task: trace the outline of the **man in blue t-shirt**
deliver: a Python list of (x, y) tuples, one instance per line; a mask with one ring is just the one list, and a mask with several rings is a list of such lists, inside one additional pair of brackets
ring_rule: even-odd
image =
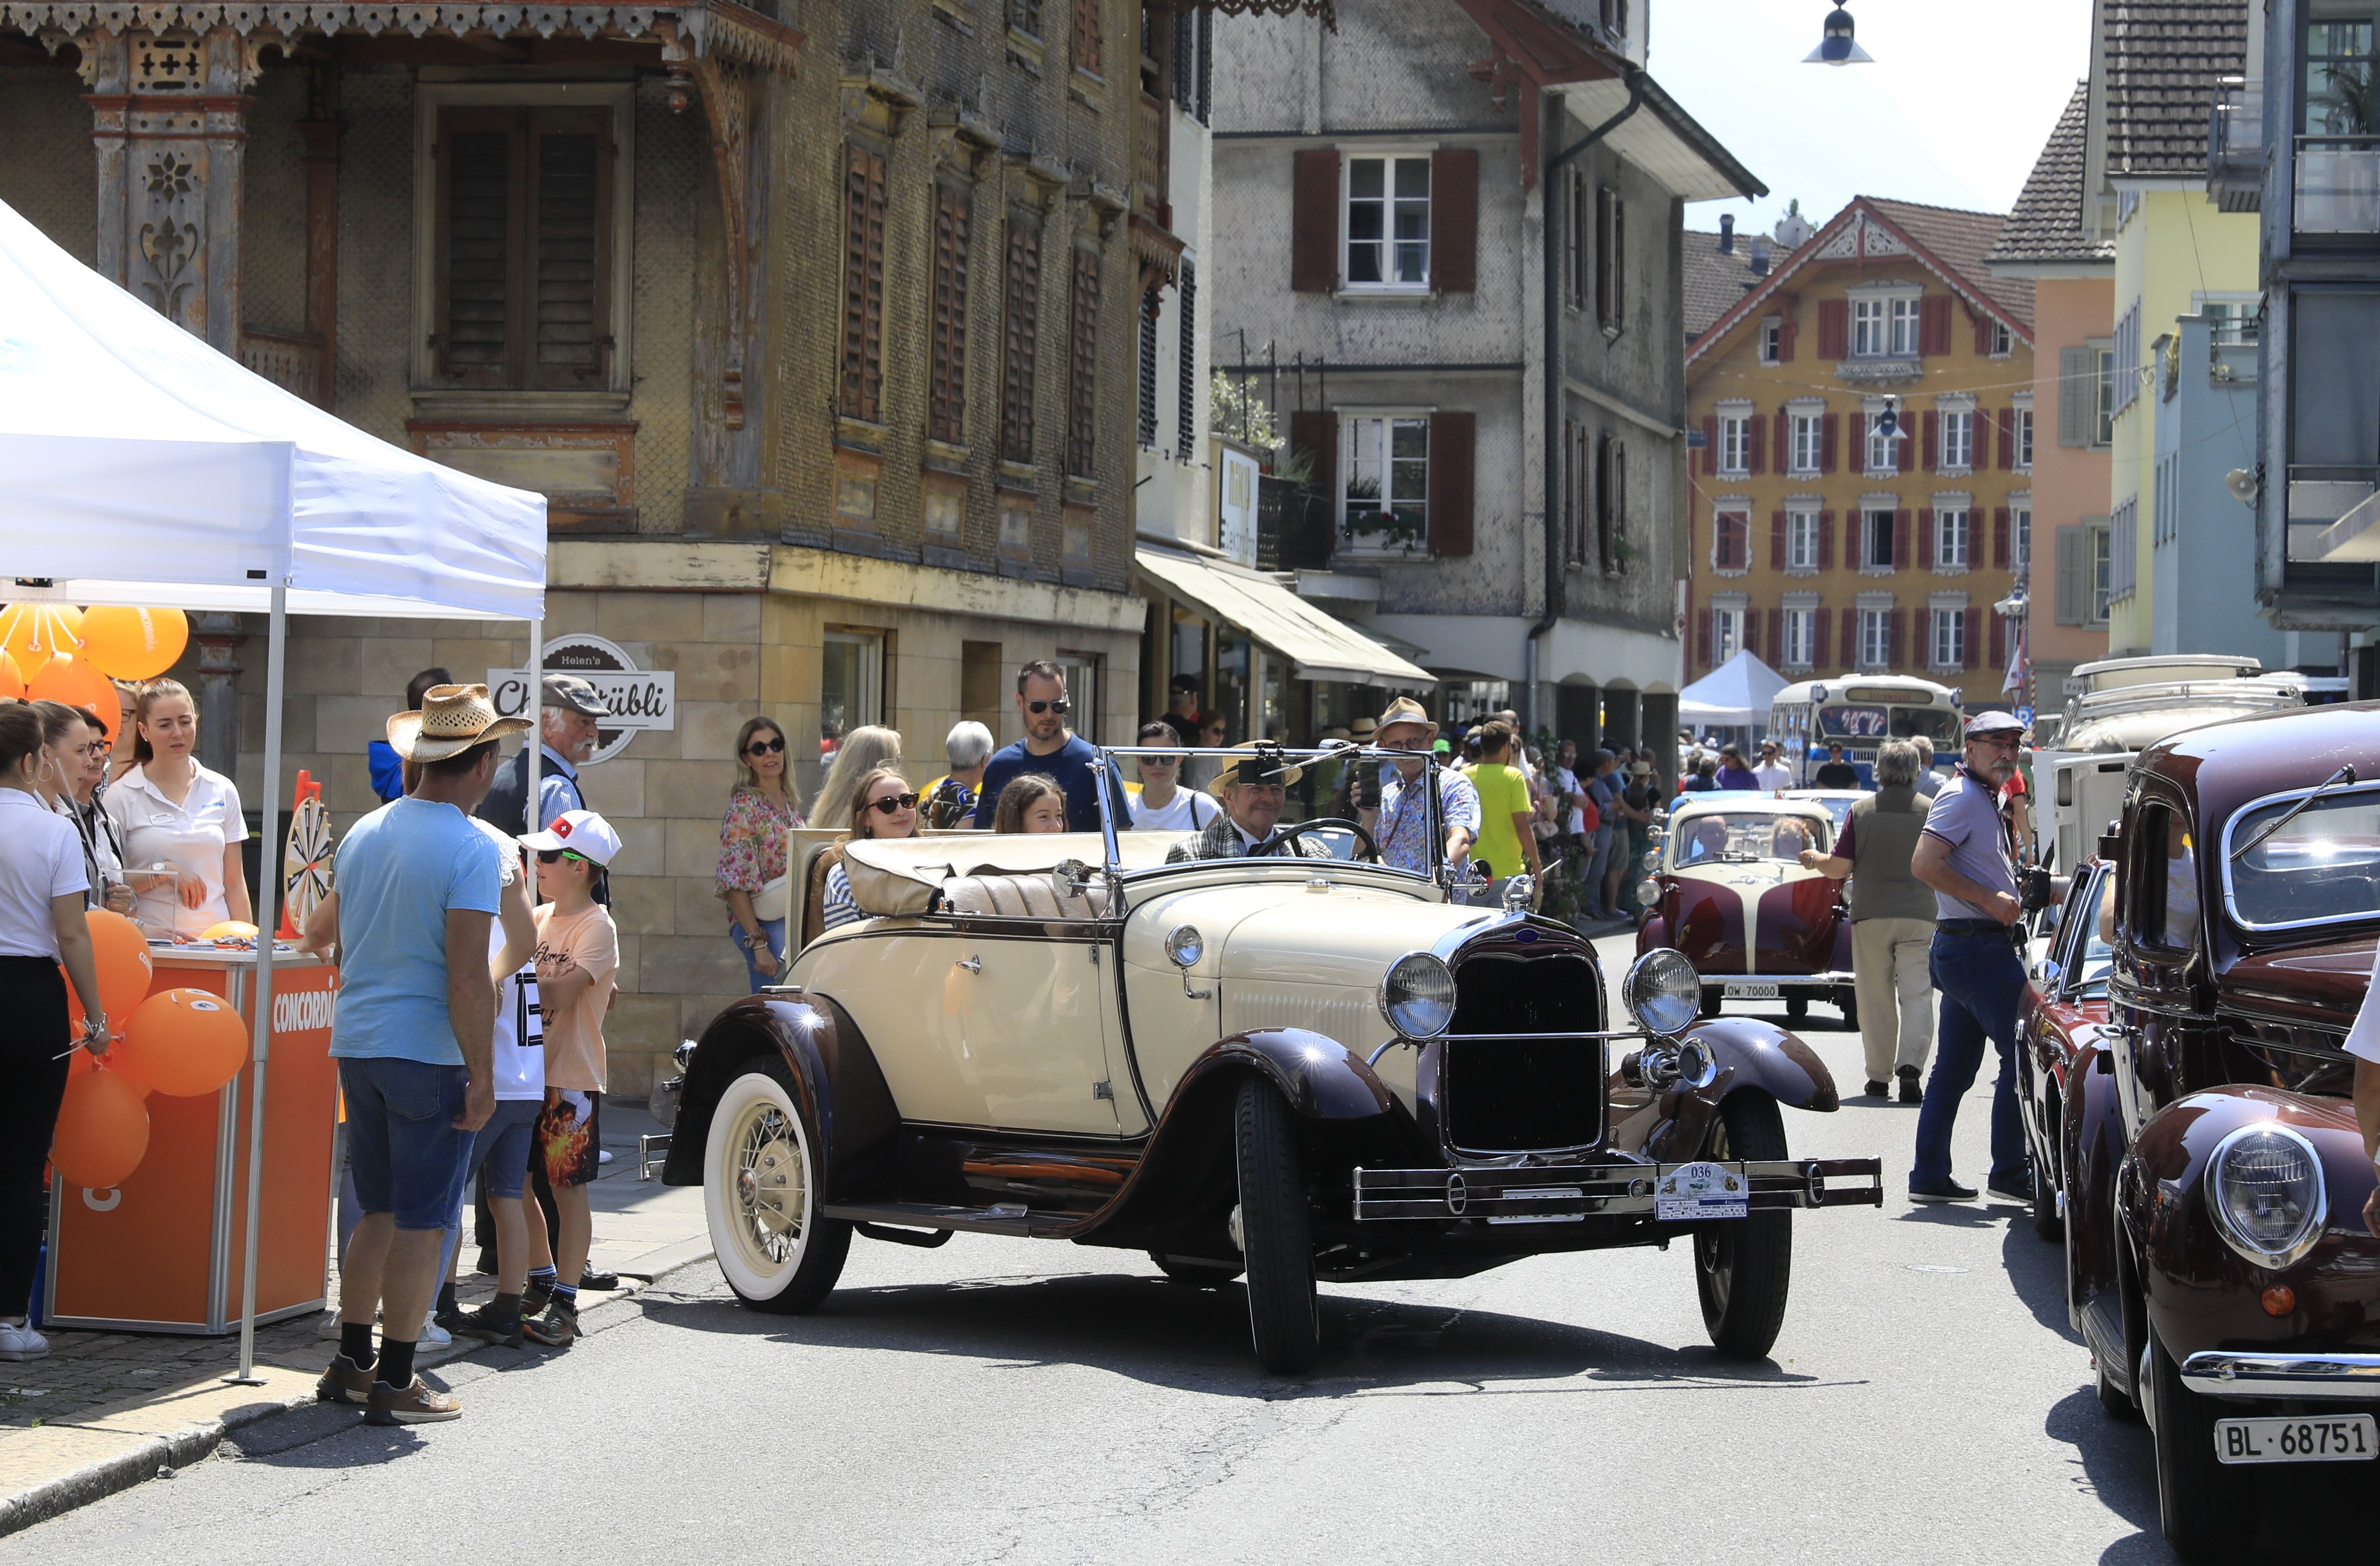
[[(457, 1211), (471, 1135), (493, 1114), (492, 1035), (496, 999), (487, 954), (503, 878), (495, 843), (468, 818), (494, 779), (499, 740), (528, 730), (527, 719), (499, 719), (483, 686), (438, 685), (423, 693), (422, 708), (389, 720), (389, 745), (421, 771), (414, 791), (357, 822), (338, 849), (335, 932), (344, 980), (334, 1015), (330, 1053), (339, 1062), (350, 1167), (363, 1216), (343, 1256), (341, 1348), (317, 1387), (323, 1400), (365, 1407), (370, 1423), (391, 1426), (457, 1418), (459, 1402), (425, 1386), (413, 1373), (414, 1352), (437, 1280), (444, 1229)], [(377, 1356), (370, 1341), (376, 1306), (385, 1325)]]
[[(1025, 727), (1026, 738), (998, 750), (987, 764), (971, 825), (988, 831), (992, 824), (1000, 794), (1014, 778), (1027, 773), (1045, 774), (1057, 783), (1066, 797), (1069, 831), (1098, 832), (1101, 824), (1091, 762), (1099, 755), (1099, 748), (1075, 735), (1065, 721), (1070, 710), (1062, 673), (1047, 659), (1026, 662), (1017, 674), (1014, 699)], [(1130, 829), (1130, 816), (1121, 783), (1111, 767), (1108, 776), (1111, 815), (1119, 831)]]

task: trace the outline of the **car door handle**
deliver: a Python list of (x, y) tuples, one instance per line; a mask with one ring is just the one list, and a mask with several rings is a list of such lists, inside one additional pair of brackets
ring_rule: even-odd
[(979, 956), (972, 955), (956, 961), (955, 966), (970, 974), (979, 974), (982, 969), (982, 963)]

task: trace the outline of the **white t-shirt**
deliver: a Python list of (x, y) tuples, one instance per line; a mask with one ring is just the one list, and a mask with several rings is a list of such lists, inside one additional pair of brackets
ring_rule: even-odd
[(1583, 791), (1573, 770), (1556, 764), (1551, 771), (1551, 788), (1558, 799), (1561, 830), (1568, 835), (1583, 835), (1585, 832), (1583, 808), (1572, 801), (1571, 795)]
[(230, 917), (224, 881), (225, 846), (248, 836), (239, 794), (229, 778), (193, 762), (193, 778), (184, 800), (177, 807), (146, 778), (145, 768), (137, 765), (106, 789), (102, 798), (122, 843), (126, 870), (136, 873), (162, 867), (200, 882), (204, 895), (195, 910), (182, 904), (175, 881), (161, 877), (140, 891), (135, 917), (147, 929), (194, 937)]
[(1761, 764), (1751, 770), (1762, 789), (1780, 789), (1793, 786), (1792, 770), (1780, 762)]
[(1169, 830), (1202, 831), (1220, 814), (1221, 806), (1210, 795), (1191, 788), (1177, 787), (1172, 796), (1162, 808), (1150, 808), (1146, 803), (1146, 794), (1127, 795), (1132, 829), (1148, 831)]
[[(497, 1100), (542, 1100), (544, 1090), (542, 1025), (533, 956), (499, 986), (497, 1013), (493, 1033), (492, 1074)], [(519, 844), (495, 825), (475, 817), (471, 819), (498, 844), (503, 885), (510, 888), (524, 874)], [(491, 924), (490, 959), (502, 953), (505, 939), (501, 918)]]
[(89, 890), (80, 838), (69, 820), (52, 812), (36, 795), (18, 788), (0, 788), (0, 956), (40, 957), (55, 963), (61, 957), (51, 916), (51, 899)]

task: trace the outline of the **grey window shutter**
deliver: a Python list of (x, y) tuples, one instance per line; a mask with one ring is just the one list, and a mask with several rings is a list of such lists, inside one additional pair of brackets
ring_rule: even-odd
[(2059, 394), (2058, 421), (2058, 443), (2067, 447), (2089, 447), (2095, 431), (2097, 394), (2095, 355), (2088, 346), (2065, 346), (2059, 350)]
[(2062, 625), (2082, 625), (2088, 621), (2089, 591), (2086, 530), (2077, 524), (2056, 528), (2056, 574), (2055, 604), (2056, 623)]

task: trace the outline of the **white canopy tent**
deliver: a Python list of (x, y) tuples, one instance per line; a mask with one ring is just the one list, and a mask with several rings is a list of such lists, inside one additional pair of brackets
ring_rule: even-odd
[(1760, 728), (1766, 725), (1773, 698), (1790, 682), (1746, 649), (1679, 693), (1679, 720), (1681, 727), (1702, 733), (1714, 728)]
[[(262, 811), (263, 866), (256, 903), (257, 923), (268, 938), (278, 923), (281, 730), (288, 613), (443, 617), (485, 615), (529, 621), (532, 669), (539, 664), (545, 571), (546, 501), (435, 464), (374, 437), (262, 380), (75, 260), (7, 206), (0, 203), (0, 508), (8, 519), (0, 537), (0, 599), (261, 612), (270, 617)], [(252, 1380), (265, 1075), (269, 1053), (273, 941), (260, 938), (251, 1012), (254, 1070), (239, 1379)]]

